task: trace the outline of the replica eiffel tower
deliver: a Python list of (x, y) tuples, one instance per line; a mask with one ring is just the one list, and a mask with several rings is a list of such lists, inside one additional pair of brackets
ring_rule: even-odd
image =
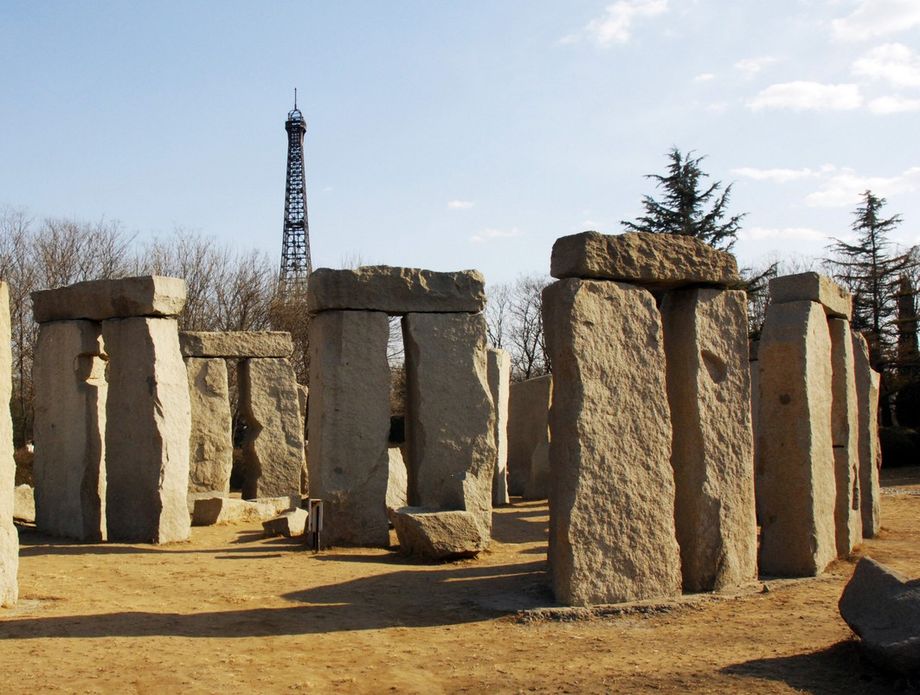
[(312, 268), (306, 198), (303, 141), (306, 130), (306, 125), (303, 115), (297, 107), (297, 91), (295, 88), (294, 99), (294, 108), (288, 114), (285, 126), (288, 137), (288, 147), (281, 263), (278, 284), (278, 298), (284, 301), (305, 297), (308, 277)]

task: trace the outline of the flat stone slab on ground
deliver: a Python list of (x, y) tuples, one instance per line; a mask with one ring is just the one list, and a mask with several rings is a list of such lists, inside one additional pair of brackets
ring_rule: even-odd
[(290, 333), (282, 331), (231, 331), (225, 332), (183, 331), (179, 333), (181, 350), (184, 357), (206, 357), (239, 358), (256, 357), (271, 358), (289, 357), (293, 351), (293, 345)]
[(31, 523), (35, 523), (35, 512), (34, 489), (26, 483), (15, 487), (14, 495), (13, 518), (17, 521)]
[(184, 307), (186, 299), (186, 284), (184, 279), (162, 276), (143, 276), (113, 280), (98, 280), (82, 282), (60, 288), (38, 291), (31, 294), (35, 321), (39, 323), (61, 320), (85, 319), (98, 321), (115, 318), (140, 317), (164, 317), (177, 316)]
[(298, 508), (286, 512), (275, 518), (262, 522), (264, 536), (276, 536), (280, 535), (289, 538), (303, 536), (309, 520), (309, 514), (306, 510)]
[(415, 557), (433, 560), (444, 560), (474, 557), (487, 546), (487, 541), (482, 535), (476, 519), (472, 513), (464, 511), (437, 511), (420, 507), (404, 507), (397, 510), (389, 510), (389, 517), (397, 534), (401, 553)]
[(769, 293), (771, 302), (779, 304), (796, 301), (810, 301), (820, 303), (829, 317), (851, 319), (852, 315), (852, 295), (830, 278), (815, 272), (807, 272), (798, 274), (782, 276), (770, 279), (769, 284)]
[(477, 313), (485, 308), (485, 279), (479, 271), (437, 272), (423, 269), (383, 266), (365, 266), (360, 268), (339, 270), (326, 268), (317, 269), (309, 278), (307, 299), (309, 311), (347, 310), (381, 311), (393, 315), (420, 312), (452, 313), (456, 312)]
[(262, 521), (266, 520), (278, 515), (279, 511), (275, 505), (226, 497), (201, 498), (194, 501), (194, 510), (192, 516), (192, 526), (203, 526)]

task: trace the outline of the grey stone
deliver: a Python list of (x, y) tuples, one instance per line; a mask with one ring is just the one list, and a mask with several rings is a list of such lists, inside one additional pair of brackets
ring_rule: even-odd
[(456, 510), (446, 511), (415, 507), (405, 507), (400, 509), (390, 511), (389, 516), (396, 532), (402, 554), (429, 560), (447, 560), (474, 557), (488, 545), (488, 538), (484, 538), (481, 533), (481, 525), (471, 512)]
[[(13, 454), (13, 434), (11, 414), (9, 407), (1, 407), (0, 412), (0, 607), (11, 607), (18, 601), (18, 581), (19, 547), (18, 532), (13, 522), (14, 500), (15, 464)], [(7, 283), (0, 281), (0, 403), (8, 404), (12, 396), (12, 370), (11, 329), (9, 299), (9, 289)]]
[(507, 351), (499, 349), (488, 349), (488, 370), (490, 391), (495, 409), (494, 434), (496, 445), (496, 461), (493, 477), (493, 505), (500, 506), (509, 504), (507, 460), (508, 456), (508, 419), (510, 384), (510, 355)]
[(82, 282), (55, 289), (43, 290), (32, 293), (33, 315), (37, 323), (53, 321), (82, 319), (98, 321), (115, 318), (140, 317), (173, 317), (181, 313), (186, 301), (186, 284), (183, 279), (159, 276), (142, 276), (110, 280), (97, 280)]
[(510, 387), (509, 403), (508, 438), (508, 466), (509, 494), (519, 496), (524, 495), (525, 490), (531, 479), (531, 466), (535, 449), (542, 443), (548, 443), (548, 425), (549, 409), (552, 392), (552, 375), (546, 375), (519, 382), (512, 383)]
[(547, 499), (549, 495), (550, 475), (550, 446), (548, 436), (535, 447), (531, 458), (530, 477), (524, 490), (523, 499), (528, 500), (534, 500)]
[(874, 538), (880, 529), (880, 493), (879, 472), (881, 456), (878, 429), (878, 409), (880, 378), (879, 373), (871, 368), (868, 346), (864, 337), (856, 332), (852, 332), (858, 415), (858, 445), (860, 502), (863, 538)]
[(683, 589), (692, 592), (723, 590), (752, 583), (757, 577), (757, 534), (754, 493), (753, 439), (751, 422), (747, 306), (747, 293), (736, 290), (686, 289), (666, 293), (661, 306), (667, 367), (667, 386), (673, 430), (671, 462), (674, 471), (676, 536), (680, 546)]
[(160, 543), (188, 540), (189, 534), (187, 502), (189, 474), (190, 403), (187, 372), (179, 349), (177, 321), (165, 318), (128, 318), (103, 321), (103, 340), (109, 355), (107, 378), (109, 387), (107, 400), (105, 441), (107, 482), (106, 511), (108, 537), (113, 540)]
[(777, 277), (770, 279), (769, 284), (770, 301), (777, 304), (798, 301), (812, 301), (820, 304), (823, 308), (828, 317), (839, 318), (850, 320), (852, 316), (852, 295), (829, 277), (813, 272), (806, 272), (798, 274)]
[(759, 348), (760, 384), (760, 423), (756, 477), (756, 491), (760, 500), (761, 542), (759, 560), (761, 573), (776, 576), (813, 576), (821, 573), (837, 555), (835, 519), (836, 479), (831, 433), (832, 379), (830, 358), (831, 345), (826, 316), (820, 304), (803, 301), (769, 305)]
[(21, 522), (34, 523), (36, 515), (34, 496), (34, 490), (29, 484), (23, 484), (15, 487), (13, 514), (14, 519)]
[(674, 481), (670, 462), (672, 433), (665, 381), (665, 358), (661, 323), (654, 297), (644, 289), (620, 283), (566, 279), (548, 286), (543, 293), (543, 314), (548, 353), (553, 366), (553, 393), (550, 413), (549, 566), (555, 598), (565, 605), (609, 603), (677, 596), (681, 590), (680, 555), (674, 529)]
[(620, 281), (656, 289), (671, 289), (692, 285), (709, 285), (721, 287), (739, 287), (740, 281), (735, 258), (729, 253), (715, 249), (709, 245), (690, 236), (647, 233), (629, 233), (614, 235), (605, 235), (592, 231), (557, 238), (552, 250), (551, 275), (556, 278), (602, 279)]
[(389, 473), (386, 496), (386, 509), (398, 509), (408, 505), (408, 482), (406, 466), (402, 452), (399, 447), (388, 447), (388, 469)]
[(192, 517), (192, 525), (199, 526), (219, 525), (252, 522), (259, 522), (274, 517), (279, 513), (276, 505), (221, 496), (215, 496), (195, 499)]
[(105, 442), (107, 386), (105, 373), (107, 357), (102, 344), (100, 323), (88, 321), (60, 321), (40, 324), (33, 367), (34, 403), (34, 435), (35, 445), (33, 469), (37, 527), (45, 533), (93, 542), (107, 538), (105, 502), (106, 492)]
[(458, 312), (474, 313), (482, 311), (485, 306), (484, 277), (477, 271), (439, 272), (413, 268), (382, 266), (367, 266), (354, 269), (341, 269), (318, 268), (309, 278), (307, 299), (309, 311), (346, 310), (379, 311), (395, 316), (413, 312), (435, 312), (439, 313)]
[(390, 374), (386, 354), (389, 332), (387, 315), (380, 312), (337, 312), (323, 312), (311, 319), (310, 340), (309, 476), (311, 497), (324, 500), (324, 540), (332, 545), (389, 546), (389, 533), (385, 507), (389, 473), (388, 439), (390, 424), (389, 402)]
[(243, 443), (244, 479), (242, 494), (244, 499), (300, 495), (302, 470), (304, 463), (303, 423), (301, 417), (296, 376), (290, 362), (284, 358), (256, 358), (239, 361), (239, 376), (240, 408), (247, 426), (246, 437)]
[(290, 333), (279, 331), (235, 331), (221, 332), (181, 331), (180, 336), (180, 346), (184, 357), (241, 358), (289, 358), (294, 350)]
[(868, 657), (883, 669), (908, 676), (920, 674), (920, 579), (908, 581), (900, 575), (865, 556), (859, 562), (839, 601), (840, 614), (853, 631), (860, 637), (860, 645)]
[(215, 491), (228, 494), (230, 489), (230, 478), (233, 461), (232, 418), (230, 407), (227, 365), (224, 359), (186, 357), (185, 362), (188, 376), (191, 411), (191, 434), (189, 442), (190, 469), (189, 492), (200, 492)]
[(482, 539), (490, 539), (492, 514), (492, 482), (495, 464), (494, 413), (488, 378), (485, 319), (480, 315), (411, 313), (403, 318), (403, 329), (406, 359), (407, 403), (406, 412), (407, 460), (410, 505), (442, 510), (463, 510), (471, 513), (478, 522)]
[(306, 510), (298, 508), (285, 512), (278, 517), (262, 522), (264, 536), (283, 536), (289, 538), (301, 536), (304, 534), (310, 516)]

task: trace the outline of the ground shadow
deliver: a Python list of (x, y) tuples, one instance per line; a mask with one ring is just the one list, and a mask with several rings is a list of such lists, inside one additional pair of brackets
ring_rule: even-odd
[(515, 544), (521, 543), (546, 542), (548, 536), (546, 516), (546, 510), (518, 509), (508, 511), (507, 507), (500, 512), (493, 514), (493, 522), (492, 535), (493, 539), (502, 543)]
[(920, 485), (920, 466), (903, 466), (905, 467), (882, 468), (880, 472), (880, 483), (881, 487), (895, 487), (913, 485)]

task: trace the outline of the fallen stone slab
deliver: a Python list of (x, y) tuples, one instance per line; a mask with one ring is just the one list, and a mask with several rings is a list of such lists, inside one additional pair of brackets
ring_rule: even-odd
[(251, 522), (260, 522), (278, 515), (278, 510), (275, 505), (233, 498), (216, 496), (208, 498), (202, 498), (194, 500), (194, 510), (192, 516), (192, 526), (204, 526)]
[(31, 293), (34, 319), (38, 323), (61, 320), (85, 319), (99, 321), (115, 318), (140, 317), (172, 317), (180, 314), (186, 302), (186, 284), (183, 279), (163, 276), (142, 276), (112, 280), (98, 280), (82, 282), (59, 288), (39, 291)]
[(262, 497), (250, 500), (259, 504), (270, 506), (274, 509), (276, 515), (300, 507), (301, 503), (301, 498), (296, 494), (291, 496), (269, 497)]
[(30, 486), (26, 484), (16, 486), (14, 493), (13, 518), (17, 521), (31, 523), (35, 523), (35, 512), (34, 489)]
[(297, 508), (286, 512), (272, 519), (263, 522), (263, 534), (268, 537), (280, 535), (289, 538), (302, 536), (304, 533), (309, 520), (309, 514), (306, 510)]
[(282, 331), (236, 331), (222, 332), (184, 331), (179, 333), (181, 350), (184, 357), (241, 358), (276, 358), (289, 357), (293, 352), (293, 345), (290, 333)]
[(558, 238), (553, 245), (550, 275), (558, 279), (572, 278), (616, 280), (654, 289), (671, 289), (691, 285), (705, 285), (719, 287), (738, 287), (740, 283), (735, 257), (729, 253), (718, 250), (695, 238), (683, 235), (647, 233), (632, 233), (609, 235), (590, 231)]
[(483, 537), (474, 514), (466, 511), (439, 511), (421, 507), (404, 507), (397, 510), (389, 510), (389, 517), (397, 534), (401, 553), (422, 559), (437, 560), (445, 560), (475, 557), (488, 543)]
[(478, 313), (485, 308), (484, 276), (478, 271), (437, 272), (422, 269), (385, 266), (381, 265), (339, 270), (326, 268), (317, 269), (310, 275), (307, 299), (309, 311), (348, 310), (381, 311), (393, 315), (400, 315), (413, 312), (462, 313)]
[(868, 557), (864, 557), (858, 563), (852, 577), (845, 588), (838, 605), (841, 616), (855, 633), (860, 637), (860, 645), (867, 656), (881, 668), (906, 675), (920, 674), (920, 579), (909, 581)]
[(769, 284), (770, 301), (777, 304), (798, 301), (812, 301), (821, 305), (828, 317), (837, 318), (852, 319), (852, 295), (846, 290), (828, 277), (815, 272), (806, 272), (798, 274), (777, 277), (770, 279)]

